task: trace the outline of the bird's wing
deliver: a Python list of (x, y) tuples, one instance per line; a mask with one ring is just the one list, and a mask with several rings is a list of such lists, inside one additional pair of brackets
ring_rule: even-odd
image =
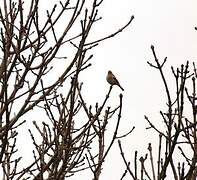
[(112, 78), (113, 78), (115, 84), (119, 84), (119, 82), (116, 77), (112, 74)]

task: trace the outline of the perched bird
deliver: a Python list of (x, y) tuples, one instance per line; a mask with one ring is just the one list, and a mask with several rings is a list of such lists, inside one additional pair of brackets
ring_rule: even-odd
[(120, 84), (119, 82), (111, 71), (108, 71), (107, 77), (106, 78), (108, 83), (112, 85), (116, 85), (120, 87), (123, 92), (124, 90)]

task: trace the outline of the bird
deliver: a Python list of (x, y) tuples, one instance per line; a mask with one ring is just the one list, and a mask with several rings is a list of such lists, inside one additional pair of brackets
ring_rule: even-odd
[(123, 87), (122, 87), (117, 79), (112, 72), (112, 71), (109, 70), (106, 78), (107, 82), (113, 86), (114, 85), (116, 85), (120, 87), (122, 91), (124, 91)]

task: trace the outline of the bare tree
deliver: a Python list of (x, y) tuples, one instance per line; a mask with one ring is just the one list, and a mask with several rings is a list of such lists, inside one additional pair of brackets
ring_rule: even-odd
[[(99, 39), (94, 40), (88, 39), (89, 35), (95, 23), (102, 19), (98, 14), (98, 10), (103, 1), (94, 0), (90, 2), (85, 0), (68, 1), (61, 1), (53, 6), (51, 11), (47, 10), (45, 19), (39, 5), (40, 0), (32, 0), (27, 2), (20, 0), (3, 0), (0, 7), (1, 37), (0, 56), (1, 60), (0, 67), (0, 80), (1, 84), (0, 95), (0, 149), (1, 179), (13, 179), (17, 180), (22, 179), (56, 179), (60, 180), (73, 175), (80, 171), (90, 170), (92, 173), (92, 179), (98, 180), (102, 170), (103, 163), (117, 137), (121, 117), (122, 101), (122, 95), (119, 96), (119, 104), (115, 107), (106, 107), (106, 103), (110, 95), (113, 86), (111, 86), (102, 104), (95, 103), (95, 109), (92, 105), (88, 105), (83, 95), (82, 83), (79, 79), (81, 72), (85, 70), (91, 65), (90, 61), (93, 56), (90, 52), (94, 48), (101, 42), (116, 35), (126, 28), (133, 21), (133, 15), (126, 24), (115, 32)], [(29, 131), (34, 147), (32, 151), (33, 161), (29, 164), (21, 164), (22, 156), (16, 156), (16, 152), (21, 150), (17, 147), (18, 135), (18, 130), (24, 126), (27, 121), (22, 118), (26, 115), (32, 118), (38, 109), (46, 113), (47, 119), (40, 124), (43, 118), (33, 121), (33, 127)], [(115, 117), (113, 116), (118, 113), (114, 134), (109, 145), (105, 144), (106, 129), (109, 119)], [(57, 64), (61, 60), (61, 66), (66, 68), (58, 69)], [(64, 53), (60, 52), (63, 49), (70, 49)], [(57, 28), (61, 22), (61, 29)], [(38, 135), (34, 135), (35, 129)]]
[[(164, 72), (163, 68), (167, 60), (167, 56), (162, 63), (157, 57), (154, 46), (151, 46), (151, 48), (154, 58), (155, 63), (147, 62), (153, 68), (158, 70), (161, 76), (165, 91), (167, 99), (167, 110), (164, 112), (160, 111), (161, 118), (164, 125), (165, 129), (161, 128), (157, 124), (153, 124), (149, 118), (146, 115), (144, 119), (148, 122), (149, 126), (147, 129), (152, 129), (158, 133), (159, 140), (158, 143), (158, 150), (153, 146), (149, 142), (148, 149), (148, 153), (143, 157), (142, 155), (139, 159), (140, 167), (140, 175), (138, 175), (138, 151), (135, 152), (134, 161), (134, 170), (125, 156), (124, 150), (120, 141), (118, 141), (121, 154), (123, 160), (126, 166), (126, 169), (122, 177), (123, 180), (127, 175), (135, 180), (148, 178), (146, 179), (155, 180), (172, 179), (172, 175), (175, 180), (195, 180), (197, 176), (197, 167), (196, 169), (197, 161), (197, 148), (196, 150), (197, 142), (196, 134), (197, 135), (196, 127), (197, 123), (196, 121), (197, 107), (196, 100), (197, 102), (196, 91), (196, 83), (197, 73), (195, 63), (193, 63), (193, 69), (190, 73), (189, 66), (189, 61), (184, 65), (182, 64), (180, 68), (175, 69), (171, 66), (172, 74), (175, 79), (175, 85), (176, 89), (174, 92), (174, 89), (170, 90), (168, 79)], [(190, 106), (190, 112), (188, 109)], [(184, 159), (181, 162), (180, 159)]]

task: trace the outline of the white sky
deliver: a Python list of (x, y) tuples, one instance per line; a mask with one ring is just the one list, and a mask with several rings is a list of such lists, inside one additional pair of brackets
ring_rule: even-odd
[[(98, 34), (106, 34), (118, 29), (121, 25), (125, 24), (132, 14), (135, 16), (131, 26), (113, 39), (108, 40), (101, 44), (95, 53), (93, 67), (87, 71), (87, 77), (93, 76), (89, 81), (88, 88), (91, 88), (90, 92), (93, 92), (90, 102), (94, 102), (95, 98), (98, 102), (104, 96), (108, 88), (105, 78), (107, 70), (111, 69), (118, 78), (125, 90), (124, 94), (124, 108), (122, 116), (122, 128), (125, 133), (133, 125), (137, 127), (132, 135), (125, 139), (123, 145), (126, 150), (126, 155), (132, 160), (134, 156), (134, 151), (145, 152), (149, 142), (157, 143), (158, 136), (150, 135), (152, 131), (145, 130), (147, 124), (144, 118), (145, 113), (156, 122), (160, 121), (159, 111), (165, 109), (166, 98), (162, 83), (159, 74), (156, 70), (149, 67), (146, 62), (150, 61), (154, 62), (150, 46), (154, 44), (158, 57), (162, 61), (167, 55), (168, 59), (165, 70), (171, 81), (171, 74), (170, 65), (179, 66), (189, 60), (192, 62), (196, 61), (197, 53), (197, 33), (194, 29), (197, 24), (197, 1), (175, 0), (167, 0), (163, 1), (153, 0), (124, 0), (120, 1), (106, 0), (103, 4), (100, 13), (103, 17), (101, 28), (98, 29)], [(119, 154), (119, 150), (115, 149), (112, 154), (114, 158), (108, 158), (109, 162), (106, 160), (106, 168), (110, 166), (111, 170), (104, 170), (103, 179), (119, 179), (123, 172), (122, 166), (123, 164)], [(117, 103), (118, 99), (118, 94), (121, 92), (119, 88), (113, 88), (111, 99), (112, 102)], [(157, 151), (157, 146), (155, 150)], [(144, 154), (139, 154), (139, 156)]]
[[(158, 120), (158, 115), (160, 110), (165, 108), (165, 95), (162, 82), (158, 72), (147, 65), (146, 61), (153, 61), (153, 57), (149, 46), (154, 45), (158, 56), (162, 61), (165, 56), (169, 57), (166, 68), (166, 74), (170, 74), (170, 65), (179, 65), (187, 60), (196, 61), (197, 53), (197, 33), (194, 29), (197, 24), (197, 1), (193, 0), (167, 0), (163, 1), (159, 0), (123, 0), (119, 1), (109, 0), (104, 0), (99, 12), (103, 19), (98, 24), (98, 28), (95, 27), (93, 37), (102, 37), (115, 31), (128, 22), (131, 15), (136, 16), (129, 27), (120, 34), (114, 38), (107, 40), (94, 50), (94, 57), (92, 61), (93, 66), (88, 69), (84, 74), (85, 81), (84, 88), (88, 88), (87, 99), (87, 103), (90, 104), (101, 101), (105, 96), (109, 87), (105, 79), (107, 71), (111, 69), (118, 78), (125, 90), (123, 94), (124, 98), (122, 121), (122, 133), (127, 132), (133, 126), (137, 126), (132, 134), (123, 141), (123, 146), (126, 150), (125, 153), (131, 161), (134, 156), (134, 151), (145, 152), (149, 142), (157, 142), (157, 139), (153, 139), (151, 135), (151, 131), (145, 131), (147, 124), (144, 119), (145, 114)], [(106, 170), (103, 171), (102, 179), (108, 179), (119, 180), (125, 168), (120, 157), (119, 151), (116, 147), (111, 153), (106, 162)], [(110, 99), (111, 104), (117, 104), (120, 88), (114, 87)]]

